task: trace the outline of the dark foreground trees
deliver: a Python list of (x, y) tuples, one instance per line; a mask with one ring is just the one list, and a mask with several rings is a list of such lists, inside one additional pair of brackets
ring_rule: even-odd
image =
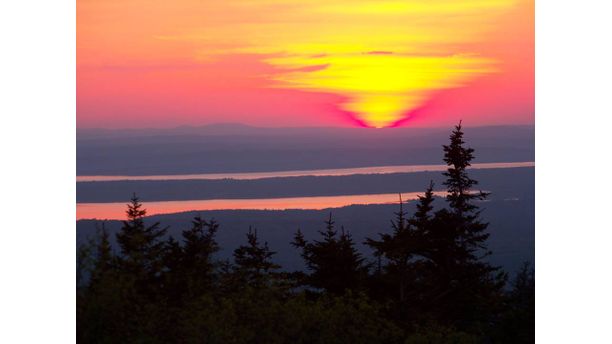
[(249, 228), (245, 243), (234, 250), (233, 261), (219, 261), (215, 255), (220, 249), (215, 239), (219, 226), (215, 221), (196, 217), (178, 240), (169, 236), (159, 223), (145, 225), (145, 209), (135, 195), (128, 206), (127, 219), (113, 241), (103, 226), (97, 238), (79, 249), (77, 297), (77, 340), (83, 343), (526, 343), (534, 341), (534, 270), (527, 266), (509, 283), (504, 272), (487, 262), (487, 224), (480, 219), (479, 202), (488, 195), (473, 189), (478, 183), (469, 177), (467, 170), (473, 157), (473, 150), (465, 146), (460, 123), (451, 134), (449, 146), (444, 146), (444, 160), (448, 166), (444, 185), (448, 189), (445, 202), (434, 197), (434, 184), (430, 184), (418, 201), (415, 213), (409, 216), (404, 210), (402, 201), (389, 231), (365, 241), (374, 253), (371, 262), (358, 251), (349, 231), (335, 225), (331, 215), (315, 239), (307, 240), (302, 232), (298, 230), (292, 243), (304, 260), (306, 271), (288, 272), (274, 262), (274, 252), (258, 237), (256, 228)]
[(301, 255), (305, 262), (309, 273), (305, 275), (304, 283), (312, 287), (324, 290), (332, 294), (340, 295), (349, 290), (357, 291), (362, 289), (366, 280), (368, 268), (364, 263), (365, 260), (357, 250), (349, 232), (342, 227), (340, 233), (336, 230), (330, 212), (329, 219), (325, 221), (326, 226), (324, 231), (319, 231), (322, 240), (315, 240), (311, 243), (305, 240), (300, 230), (296, 234), (292, 245), (301, 250)]

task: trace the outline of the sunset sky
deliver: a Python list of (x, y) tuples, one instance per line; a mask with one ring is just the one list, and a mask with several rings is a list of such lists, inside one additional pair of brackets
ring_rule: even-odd
[(259, 126), (444, 126), (462, 119), (471, 125), (512, 124), (532, 124), (534, 119), (534, 6), (532, 0), (351, 0), (240, 0), (224, 1), (202, 0), (77, 0), (77, 126), (82, 127), (169, 127), (226, 122), (236, 122)]

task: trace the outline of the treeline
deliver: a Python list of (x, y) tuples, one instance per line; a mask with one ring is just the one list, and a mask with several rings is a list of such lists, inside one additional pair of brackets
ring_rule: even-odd
[(116, 236), (119, 252), (114, 252), (108, 233), (101, 227), (98, 237), (79, 249), (77, 263), (77, 341), (85, 343), (525, 343), (534, 341), (534, 272), (527, 264), (511, 282), (506, 273), (487, 262), (487, 224), (481, 220), (478, 201), (486, 199), (487, 193), (473, 191), (477, 182), (469, 177), (467, 170), (473, 157), (473, 149), (465, 147), (460, 123), (451, 134), (449, 145), (443, 146), (444, 160), (448, 164), (444, 185), (447, 189), (446, 206), (434, 210), (433, 182), (419, 199), (415, 213), (409, 216), (400, 207), (391, 223), (393, 231), (365, 240), (375, 255), (369, 259), (358, 252), (349, 231), (337, 226), (330, 215), (316, 240), (307, 241), (298, 228), (292, 244), (305, 261), (306, 271), (287, 272), (274, 262), (274, 251), (258, 237), (256, 228), (249, 228), (245, 243), (233, 251), (233, 260), (218, 260), (215, 254), (220, 248), (214, 238), (220, 226), (215, 221), (195, 217), (180, 239), (166, 236), (166, 229), (158, 223), (146, 226), (144, 219), (146, 212), (135, 195), (127, 208), (127, 219)]

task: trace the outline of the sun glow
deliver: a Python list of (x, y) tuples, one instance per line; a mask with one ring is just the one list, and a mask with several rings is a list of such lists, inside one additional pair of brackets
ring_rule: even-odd
[[(402, 120), (442, 91), (466, 87), (482, 77), (503, 72), (506, 67), (498, 52), (511, 51), (504, 56), (512, 56), (513, 25), (529, 27), (526, 17), (503, 17), (521, 5), (530, 14), (530, 0), (237, 0), (230, 1), (182, 0), (174, 2), (127, 0), (98, 2), (79, 1), (78, 46), (80, 85), (92, 85), (92, 81), (123, 74), (123, 79), (137, 85), (126, 84), (132, 94), (144, 93), (143, 99), (168, 99), (168, 108), (176, 108), (183, 104), (212, 113), (217, 109), (249, 114), (254, 106), (244, 105), (239, 110), (240, 103), (263, 99), (255, 110), (264, 113), (275, 107), (286, 116), (308, 116), (293, 105), (284, 105), (284, 97), (272, 101), (275, 90), (289, 90), (299, 94), (326, 94), (335, 97), (332, 105), (343, 112), (348, 112), (359, 122), (372, 127), (387, 127)], [(126, 93), (97, 81), (106, 93), (119, 92), (117, 98)], [(84, 103), (101, 92), (92, 88), (91, 92), (81, 92)], [(180, 85), (188, 91), (177, 95), (173, 86), (166, 90), (164, 85)], [(100, 99), (100, 109), (108, 107), (107, 97)], [(105, 75), (99, 74), (92, 66), (103, 66)], [(118, 106), (134, 100), (115, 100)], [(506, 26), (500, 31), (500, 21)], [(108, 85), (119, 85), (114, 80)]]
[[(494, 72), (495, 61), (465, 47), (481, 39), (496, 15), (511, 7), (515, 1), (509, 0), (485, 1), (478, 0), (396, 1), (364, 0), (360, 1), (343, 0), (303, 2), (301, 1), (270, 1), (269, 5), (283, 5), (286, 20), (280, 25), (271, 19), (249, 27), (250, 31), (238, 32), (245, 37), (243, 51), (279, 55), (264, 60), (277, 68), (279, 72), (268, 77), (277, 82), (272, 86), (338, 94), (346, 100), (338, 105), (361, 122), (372, 127), (387, 127), (404, 118), (409, 111), (424, 103), (433, 92), (461, 86), (484, 74)], [(246, 1), (242, 5), (259, 7), (259, 2)]]
[(445, 57), (417, 56), (393, 54), (358, 54), (329, 55), (316, 59), (316, 63), (323, 63), (324, 67), (315, 70), (303, 71), (299, 68), (313, 64), (312, 58), (289, 57), (266, 60), (277, 66), (297, 70), (276, 75), (274, 79), (280, 82), (279, 86), (339, 94), (348, 99), (340, 105), (346, 110), (354, 114), (356, 118), (372, 127), (386, 127), (402, 119), (405, 112), (421, 104), (431, 92), (447, 88), (458, 87), (478, 75), (494, 71), (494, 61), (474, 56), (451, 56)]

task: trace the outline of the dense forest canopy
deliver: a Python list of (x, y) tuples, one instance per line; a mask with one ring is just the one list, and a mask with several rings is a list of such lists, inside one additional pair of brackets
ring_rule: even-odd
[(470, 177), (468, 170), (475, 151), (467, 146), (460, 122), (451, 133), (449, 145), (443, 146), (444, 161), (449, 167), (443, 174), (447, 195), (444, 204), (433, 196), (434, 182), (428, 185), (413, 214), (407, 214), (400, 199), (399, 208), (391, 222), (392, 231), (368, 238), (364, 243), (373, 249), (374, 255), (368, 258), (357, 250), (349, 229), (335, 222), (332, 215), (322, 221), (318, 239), (308, 241), (297, 228), (292, 244), (304, 260), (306, 270), (289, 272), (274, 262), (275, 250), (259, 237), (256, 228), (249, 228), (243, 244), (234, 251), (233, 259), (221, 260), (216, 255), (220, 248), (215, 239), (216, 232), (223, 230), (223, 224), (197, 216), (179, 238), (166, 235), (167, 228), (158, 223), (145, 225), (146, 209), (135, 194), (131, 200), (120, 232), (115, 236), (120, 250), (113, 250), (106, 229), (102, 225), (97, 236), (77, 250), (77, 339), (84, 343), (437, 343), (522, 343), (534, 341), (534, 270), (527, 263), (517, 276), (510, 278), (501, 268), (491, 265), (486, 259), (491, 253), (487, 247), (488, 223), (481, 217), (479, 205), (489, 195), (476, 189), (478, 182)]

